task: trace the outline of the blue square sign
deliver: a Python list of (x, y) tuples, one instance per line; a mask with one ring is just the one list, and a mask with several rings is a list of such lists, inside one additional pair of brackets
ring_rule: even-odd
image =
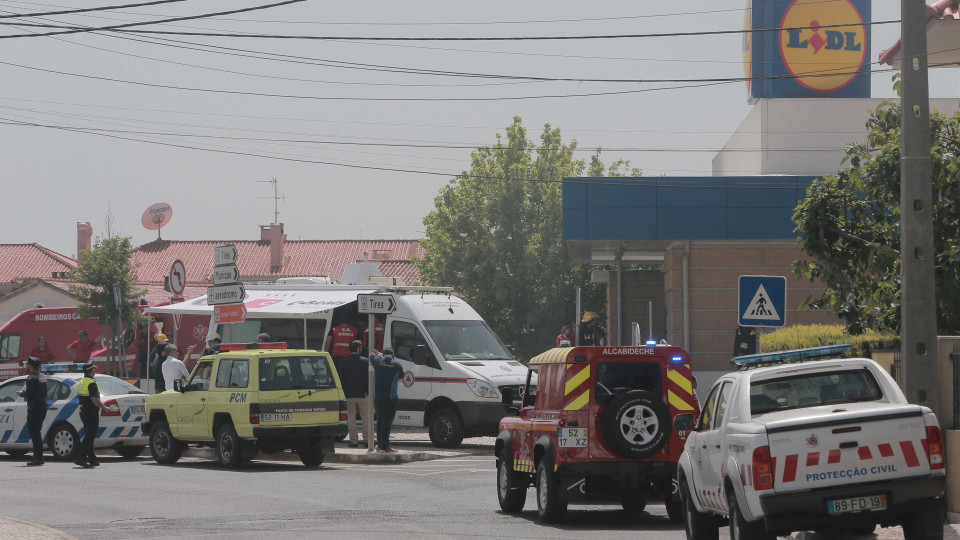
[(780, 276), (740, 276), (739, 280), (738, 309), (738, 320), (740, 326), (749, 327), (781, 327), (785, 325), (786, 305), (786, 277)]

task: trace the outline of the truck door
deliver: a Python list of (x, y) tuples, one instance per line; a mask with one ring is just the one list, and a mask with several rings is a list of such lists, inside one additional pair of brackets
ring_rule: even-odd
[(424, 414), (426, 403), (432, 395), (437, 363), (421, 330), (412, 320), (392, 319), (387, 321), (389, 334), (386, 338), (394, 350), (395, 358), (403, 364), (404, 371), (398, 384), (398, 408), (395, 424), (400, 425), (411, 425), (422, 426), (424, 422)]
[(208, 406), (207, 399), (209, 395), (210, 379), (213, 363), (212, 361), (204, 361), (197, 364), (186, 384), (185, 389), (177, 405), (178, 424), (180, 425), (180, 436), (186, 439), (197, 438), (210, 438), (212, 434), (208, 419)]
[(692, 452), (694, 460), (692, 464), (692, 470), (694, 478), (694, 490), (702, 506), (709, 508), (719, 509), (717, 498), (717, 491), (710, 481), (710, 475), (708, 471), (710, 455), (708, 451), (708, 447), (712, 448), (716, 444), (714, 441), (716, 401), (722, 385), (718, 384), (714, 386), (704, 403)]
[(716, 401), (711, 430), (705, 432), (702, 440), (698, 440), (704, 455), (704, 468), (702, 474), (704, 488), (715, 495), (712, 507), (722, 510), (726, 510), (726, 497), (722, 491), (725, 456), (725, 448), (724, 441), (726, 428), (724, 422), (725, 415), (727, 411), (733, 386), (732, 382), (728, 381), (722, 384)]

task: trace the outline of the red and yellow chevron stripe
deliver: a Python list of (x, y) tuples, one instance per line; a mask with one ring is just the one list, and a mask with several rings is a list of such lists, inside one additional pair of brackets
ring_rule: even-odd
[(590, 400), (590, 364), (567, 364), (566, 380), (564, 389), (563, 410), (568, 411), (580, 410), (588, 405)]
[(692, 371), (689, 365), (683, 364), (668, 365), (667, 378), (667, 395), (669, 405), (675, 409), (685, 411), (696, 409), (697, 401), (693, 391), (692, 376)]

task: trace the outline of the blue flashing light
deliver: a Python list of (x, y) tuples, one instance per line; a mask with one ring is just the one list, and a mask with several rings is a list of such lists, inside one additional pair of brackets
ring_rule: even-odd
[(732, 362), (740, 367), (758, 366), (759, 365), (828, 357), (834, 357), (848, 353), (852, 349), (852, 345), (848, 344), (842, 344), (774, 352), (742, 356), (734, 358)]
[(675, 355), (671, 357), (671, 362), (678, 363), (682, 362), (683, 361), (683, 357), (680, 355)]
[(83, 368), (81, 363), (66, 363), (62, 364), (41, 364), (41, 371), (45, 373), (58, 373), (81, 372)]
[(650, 346), (655, 346), (657, 345), (657, 341), (655, 340), (646, 340), (645, 345)]

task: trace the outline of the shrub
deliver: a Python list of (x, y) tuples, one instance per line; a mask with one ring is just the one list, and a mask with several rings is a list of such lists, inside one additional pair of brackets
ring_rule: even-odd
[(759, 335), (758, 352), (768, 352), (830, 345), (849, 344), (853, 346), (852, 356), (869, 357), (871, 350), (900, 349), (900, 336), (883, 334), (873, 331), (868, 331), (859, 335), (849, 335), (843, 325), (817, 325), (798, 325), (782, 328), (770, 333)]

